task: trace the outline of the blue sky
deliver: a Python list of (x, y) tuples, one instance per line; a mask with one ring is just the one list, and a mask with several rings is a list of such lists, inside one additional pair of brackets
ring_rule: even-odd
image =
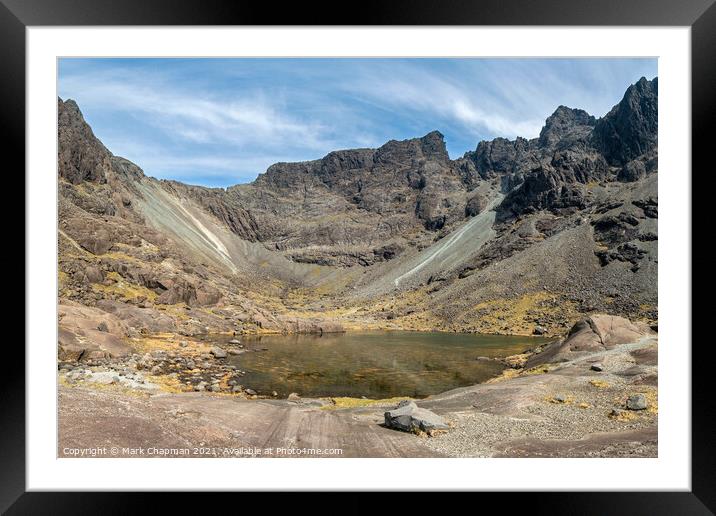
[(216, 187), (249, 182), (277, 161), (300, 161), (320, 158), (332, 150), (379, 146), (389, 140), (418, 137), (436, 129), (444, 133), (451, 159), (461, 156), (482, 140), (497, 137), (537, 137), (545, 119), (560, 105), (583, 109), (599, 118), (620, 100), (626, 88), (643, 76), (651, 79), (657, 75), (657, 59), (267, 59), (183, 59), (65, 58), (60, 60), (58, 94), (63, 99), (74, 98), (97, 136), (115, 154), (131, 160), (151, 176)]

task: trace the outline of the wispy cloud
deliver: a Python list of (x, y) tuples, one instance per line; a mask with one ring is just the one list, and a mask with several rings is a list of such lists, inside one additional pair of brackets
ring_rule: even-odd
[(89, 76), (77, 74), (63, 78), (61, 89), (80, 98), (83, 105), (91, 109), (98, 108), (110, 111), (125, 111), (144, 122), (160, 127), (172, 136), (200, 143), (213, 142), (222, 142), (245, 146), (259, 144), (266, 146), (290, 142), (308, 148), (322, 148), (331, 143), (331, 139), (324, 136), (325, 128), (321, 122), (299, 120), (282, 111), (260, 92), (237, 92), (235, 96), (214, 98), (183, 90), (160, 76), (127, 77), (124, 73), (111, 72)]
[(474, 90), (468, 81), (449, 81), (415, 65), (402, 65), (380, 74), (366, 74), (359, 80), (346, 85), (346, 89), (358, 97), (395, 113), (410, 113), (419, 118), (432, 118), (436, 124), (459, 124), (472, 135), (493, 134), (508, 137), (522, 136), (532, 137), (538, 134), (544, 120), (535, 116), (525, 118), (525, 114), (512, 113), (504, 106), (498, 106), (493, 99), (488, 99), (485, 90)]

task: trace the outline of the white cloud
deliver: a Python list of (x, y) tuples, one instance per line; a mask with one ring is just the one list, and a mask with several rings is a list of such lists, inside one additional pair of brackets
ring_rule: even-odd
[(171, 137), (184, 139), (197, 143), (226, 143), (244, 147), (259, 145), (265, 147), (285, 145), (299, 145), (306, 149), (328, 149), (334, 140), (327, 134), (326, 126), (315, 120), (305, 121), (299, 120), (277, 108), (264, 95), (254, 92), (238, 92), (230, 98), (202, 98), (191, 92), (183, 91), (160, 76), (143, 76), (135, 74), (130, 78), (116, 71), (90, 75), (86, 74), (69, 75), (62, 77), (61, 89), (77, 100), (81, 109), (97, 109), (129, 112), (145, 121), (161, 128)]
[(389, 73), (377, 73), (373, 70), (358, 77), (342, 86), (354, 95), (372, 104), (397, 113), (409, 111), (421, 114), (423, 118), (430, 118), (436, 120), (435, 125), (438, 129), (439, 121), (446, 125), (458, 123), (471, 134), (493, 134), (497, 136), (514, 137), (518, 136), (537, 137), (545, 119), (536, 110), (516, 112), (511, 104), (500, 100), (489, 94), (489, 89), (484, 79), (472, 87), (467, 80), (458, 83), (438, 76), (434, 73), (411, 65), (392, 66)]

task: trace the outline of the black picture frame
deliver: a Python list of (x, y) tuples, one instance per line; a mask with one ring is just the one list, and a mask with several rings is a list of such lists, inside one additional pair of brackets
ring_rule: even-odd
[[(339, 2), (284, 3), (279, 7), (268, 2), (217, 0), (24, 0), (0, 0), (0, 62), (3, 67), (1, 104), (4, 157), (14, 156), (16, 174), (25, 167), (25, 30), (28, 26), (179, 25), (435, 25), (670, 26), (691, 26), (692, 116), (692, 161), (694, 170), (713, 170), (710, 147), (716, 107), (716, 0), (542, 0), (496, 0), (466, 1), (404, 0), (364, 1), (349, 11)], [(708, 379), (711, 360), (708, 342), (692, 346), (692, 492), (546, 493), (530, 494), (529, 512), (539, 514), (711, 514), (716, 510), (716, 456), (710, 423), (716, 410)], [(140, 493), (25, 493), (25, 358), (18, 353), (11, 368), (6, 368), (0, 390), (0, 510), (9, 514), (125, 514), (138, 511), (147, 502), (140, 502)], [(354, 501), (345, 505), (355, 511), (363, 512), (377, 508), (358, 494), (352, 494)], [(207, 506), (182, 494), (171, 494), (172, 499), (182, 504), (184, 511)], [(512, 507), (524, 507), (524, 494), (504, 493), (489, 496), (509, 499)], [(25, 267), (25, 277), (33, 272)]]

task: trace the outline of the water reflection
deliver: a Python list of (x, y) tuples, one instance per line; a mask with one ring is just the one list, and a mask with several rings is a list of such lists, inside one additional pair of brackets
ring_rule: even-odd
[[(483, 382), (501, 372), (505, 368), (501, 363), (492, 359), (519, 353), (538, 344), (537, 339), (528, 337), (500, 336), (467, 334), (390, 331), (316, 335), (298, 335), (251, 337), (239, 337), (246, 352), (239, 355), (228, 355), (231, 363), (246, 372), (242, 384), (264, 394), (276, 391), (283, 398), (293, 391), (307, 397), (342, 396), (377, 398), (404, 396), (420, 398), (458, 387)], [(238, 346), (228, 343), (233, 337), (213, 336), (209, 339), (229, 348)]]

